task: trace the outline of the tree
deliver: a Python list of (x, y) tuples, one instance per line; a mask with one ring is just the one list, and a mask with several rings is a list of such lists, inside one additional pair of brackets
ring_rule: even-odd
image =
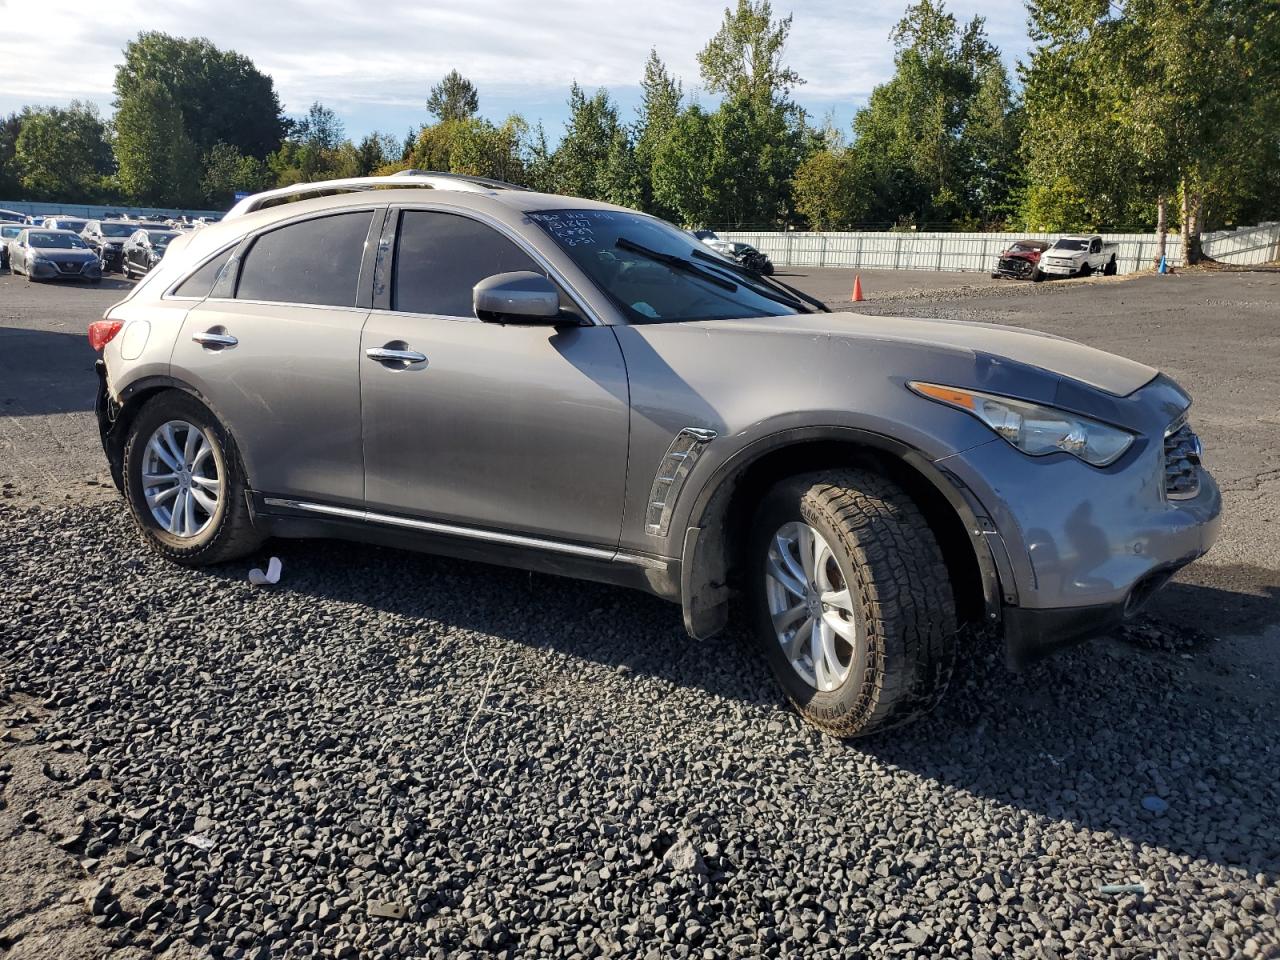
[(712, 117), (695, 103), (678, 116), (668, 136), (656, 146), (652, 172), (652, 189), (655, 202), (672, 211), (681, 222), (689, 226), (704, 227), (712, 222), (715, 215), (713, 195), (714, 191), (708, 160), (714, 141)]
[(607, 91), (601, 87), (589, 98), (576, 82), (571, 87), (569, 101), (570, 115), (564, 136), (554, 155), (553, 174), (557, 191), (575, 196), (621, 203), (636, 203), (639, 192), (634, 183), (634, 150), (627, 132), (620, 122), (617, 109)]
[[(1206, 222), (1222, 219), (1226, 211), (1276, 212), (1277, 201), (1268, 174), (1280, 159), (1280, 144), (1275, 133), (1280, 108), (1280, 8), (1247, 0), (1117, 0), (1105, 8), (1087, 0), (1034, 0), (1029, 5), (1032, 38), (1037, 44), (1025, 73), (1029, 174), (1028, 205), (1032, 212), (1050, 190), (1093, 198), (1104, 215), (1163, 219), (1172, 200), (1179, 215), (1187, 263), (1200, 258), (1199, 236)], [(1061, 137), (1083, 130), (1088, 143), (1063, 156)]]
[(131, 88), (128, 95), (122, 99), (114, 120), (116, 135), (115, 151), (119, 169), (118, 178), (122, 191), (131, 201), (158, 206), (186, 206), (196, 199), (200, 177), (197, 150), (184, 128), (181, 111), (168, 90), (160, 83), (147, 81)]
[(235, 194), (241, 191), (256, 192), (268, 189), (274, 184), (271, 173), (264, 162), (253, 157), (244, 156), (234, 147), (228, 144), (217, 144), (205, 158), (203, 165), (204, 172), (201, 184), (202, 201), (211, 209), (220, 209), (228, 207), (233, 203)]
[(289, 138), (304, 147), (317, 151), (329, 151), (337, 149), (344, 139), (344, 124), (335, 111), (315, 100), (303, 118), (295, 122)]
[(453, 120), (461, 120), (474, 116), (478, 111), (478, 93), (475, 86), (454, 69), (432, 88), (426, 106), (428, 111), (442, 121)]
[(0, 197), (15, 197), (21, 189), (21, 174), (16, 157), (16, 142), (22, 126), (21, 114), (12, 113), (0, 119)]
[(823, 147), (809, 154), (796, 170), (792, 185), (795, 206), (798, 213), (806, 219), (812, 229), (821, 231), (848, 229), (858, 224), (865, 215), (867, 191), (860, 188), (860, 170), (855, 154), (832, 133), (828, 133)]
[(116, 106), (118, 110), (142, 84), (159, 83), (180, 111), (183, 128), (202, 155), (219, 143), (229, 144), (245, 155), (263, 158), (278, 147), (285, 130), (279, 102), (271, 77), (259, 71), (247, 57), (218, 48), (204, 38), (180, 38), (157, 32), (144, 32), (124, 47), (124, 62), (117, 67), (115, 82)]
[(680, 82), (671, 76), (655, 50), (651, 50), (645, 68), (641, 86), (643, 98), (635, 134), (634, 161), (639, 183), (639, 204), (645, 209), (669, 218), (675, 212), (654, 200), (652, 184), (654, 165), (658, 150), (674, 128), (681, 110), (682, 90)]
[(788, 98), (792, 87), (805, 83), (797, 73), (781, 61), (792, 22), (791, 16), (773, 22), (770, 0), (739, 0), (735, 9), (726, 8), (720, 29), (698, 56), (702, 77), (709, 90), (748, 101), (769, 101)]
[(14, 162), (19, 172), (21, 189), (34, 198), (64, 201), (91, 201), (97, 199), (103, 188), (103, 179), (111, 170), (111, 151), (106, 136), (106, 128), (95, 105), (73, 100), (68, 108), (25, 109), (20, 116), (20, 129), (14, 141)]
[(500, 127), (483, 118), (469, 117), (444, 121), (423, 127), (407, 161), (410, 167), (492, 178), (517, 183), (523, 183), (525, 139), (528, 133), (528, 124), (519, 115), (512, 115)]
[(356, 147), (358, 176), (366, 176), (371, 175), (381, 168), (399, 159), (401, 155), (401, 145), (393, 135), (374, 132), (365, 136)]
[(892, 222), (906, 216), (917, 222), (947, 221), (975, 225), (1007, 207), (1015, 166), (1018, 130), (1010, 83), (997, 51), (986, 38), (984, 21), (977, 16), (962, 28), (941, 0), (921, 0), (909, 6), (891, 34), (896, 49), (894, 77), (874, 89), (866, 106), (855, 115), (852, 165), (858, 172), (859, 189), (871, 192), (858, 200), (868, 220)]

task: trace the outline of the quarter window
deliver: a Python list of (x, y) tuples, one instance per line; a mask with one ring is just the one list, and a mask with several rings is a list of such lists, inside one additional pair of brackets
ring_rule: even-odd
[(209, 295), (221, 271), (228, 261), (234, 249), (234, 246), (206, 263), (193, 273), (175, 289), (173, 295), (179, 297), (204, 298)]
[(476, 283), (494, 274), (517, 271), (545, 272), (511, 240), (489, 226), (463, 216), (432, 211), (403, 211), (400, 220), (392, 286), (392, 310), (456, 317), (474, 317), (472, 289)]
[(276, 229), (262, 235), (253, 244), (242, 265), (236, 292), (237, 299), (354, 307), (365, 244), (372, 218), (372, 211), (361, 211), (311, 219)]

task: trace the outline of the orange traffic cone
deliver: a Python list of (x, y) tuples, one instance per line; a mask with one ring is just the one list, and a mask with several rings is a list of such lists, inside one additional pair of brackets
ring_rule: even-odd
[(853, 302), (859, 302), (864, 300), (860, 279), (860, 275), (855, 274), (855, 277), (852, 294), (852, 298)]

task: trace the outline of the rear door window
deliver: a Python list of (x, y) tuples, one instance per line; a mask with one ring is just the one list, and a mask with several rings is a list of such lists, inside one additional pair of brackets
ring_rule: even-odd
[(242, 265), (235, 295), (237, 299), (349, 307), (356, 304), (360, 271), (373, 211), (360, 211), (316, 218), (291, 224), (265, 233), (255, 240)]
[(393, 276), (391, 310), (455, 317), (474, 318), (472, 289), (476, 283), (494, 274), (518, 271), (531, 271), (544, 275), (545, 271), (511, 240), (493, 228), (465, 216), (434, 211), (409, 210), (401, 212)]

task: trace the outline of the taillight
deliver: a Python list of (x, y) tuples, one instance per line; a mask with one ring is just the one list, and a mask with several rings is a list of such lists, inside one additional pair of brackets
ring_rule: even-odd
[(89, 323), (88, 332), (89, 343), (94, 351), (100, 351), (118, 334), (124, 323), (119, 320), (100, 320)]

